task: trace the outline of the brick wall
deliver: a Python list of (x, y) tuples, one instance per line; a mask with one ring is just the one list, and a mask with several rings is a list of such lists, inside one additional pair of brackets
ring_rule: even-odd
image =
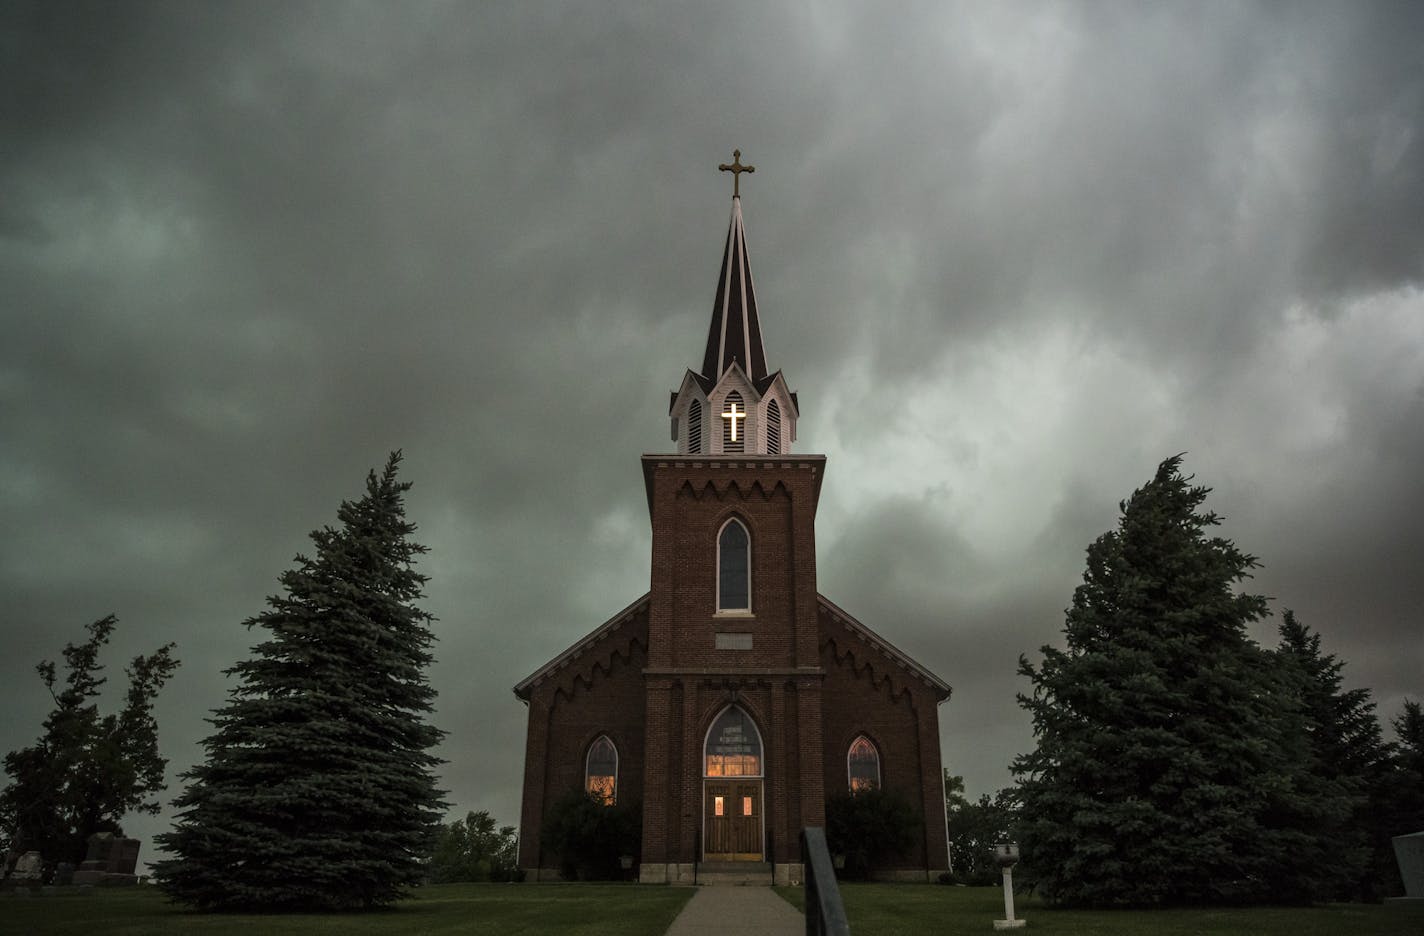
[[(772, 457), (644, 456), (643, 465), (653, 529), (649, 597), (633, 621), (579, 650), (539, 681), (530, 695), (520, 865), (527, 868), (553, 865), (539, 854), (538, 830), (548, 803), (583, 782), (584, 757), (592, 740), (606, 732), (619, 748), (619, 798), (641, 799), (644, 809), (642, 864), (671, 867), (695, 861), (703, 816), (702, 746), (707, 730), (726, 704), (740, 703), (761, 730), (764, 752), (763, 804), (768, 856), (779, 862), (796, 861), (799, 828), (824, 824), (825, 795), (846, 788), (845, 753), (853, 737), (863, 732), (878, 745), (885, 787), (899, 790), (927, 811), (926, 833), (905, 867), (946, 868), (939, 758), (936, 691), (823, 611), (816, 583), (814, 523), (825, 458), (815, 455)], [(732, 516), (744, 523), (751, 536), (751, 612), (746, 614), (716, 613), (717, 534)], [(751, 634), (752, 649), (717, 649), (716, 633)]]

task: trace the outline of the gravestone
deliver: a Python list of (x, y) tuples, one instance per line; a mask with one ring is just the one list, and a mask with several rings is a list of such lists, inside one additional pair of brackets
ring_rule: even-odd
[(137, 839), (120, 838), (106, 832), (92, 834), (88, 840), (88, 850), (85, 859), (74, 874), (73, 884), (98, 884), (109, 885), (138, 883), (135, 873), (140, 843)]
[(17, 888), (36, 888), (41, 885), (43, 874), (43, 865), (41, 853), (37, 851), (27, 851), (18, 858), (11, 873), (4, 879), (4, 885), (6, 889)]
[(1396, 836), (1392, 840), (1393, 846), (1406, 893), (1406, 900), (1424, 901), (1424, 831), (1411, 834)]

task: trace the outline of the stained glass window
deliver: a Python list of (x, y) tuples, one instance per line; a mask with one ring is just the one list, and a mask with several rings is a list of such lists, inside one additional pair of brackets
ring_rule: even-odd
[(719, 578), (718, 610), (749, 610), (749, 538), (746, 528), (735, 518), (724, 525), (718, 539), (718, 574)]
[(608, 737), (604, 735), (595, 740), (589, 749), (586, 765), (586, 790), (600, 797), (606, 805), (612, 805), (616, 802), (617, 782), (617, 768), (618, 758), (616, 748)]
[(729, 706), (718, 718), (707, 736), (704, 775), (708, 777), (758, 777), (763, 775), (761, 738), (753, 722), (739, 706)]
[(878, 752), (871, 741), (863, 735), (856, 738), (850, 746), (847, 757), (848, 767), (849, 787), (852, 793), (880, 788), (880, 769)]

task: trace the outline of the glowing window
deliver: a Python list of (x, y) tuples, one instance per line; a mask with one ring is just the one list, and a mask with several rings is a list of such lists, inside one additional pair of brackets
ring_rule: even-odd
[(586, 790), (601, 798), (606, 805), (612, 805), (616, 802), (618, 754), (615, 747), (609, 738), (605, 735), (596, 739), (589, 748), (586, 763)]
[(723, 452), (745, 452), (746, 428), (746, 409), (741, 396), (738, 391), (732, 391), (725, 399), (723, 410), (721, 414), (723, 425), (722, 448)]
[(751, 796), (743, 796), (742, 801), (742, 816), (753, 816), (752, 798)]
[(724, 525), (718, 537), (718, 599), (717, 610), (722, 611), (741, 611), (750, 610), (749, 593), (749, 559), (750, 545), (748, 532), (739, 520), (732, 519)]
[(852, 793), (880, 788), (880, 768), (878, 752), (872, 742), (863, 735), (858, 737), (852, 743), (847, 754), (849, 786)]
[(753, 722), (739, 706), (728, 706), (716, 720), (708, 734), (705, 746), (704, 775), (708, 777), (759, 777), (763, 775), (761, 738)]
[(719, 795), (714, 797), (714, 815), (720, 817), (724, 815), (724, 797)]

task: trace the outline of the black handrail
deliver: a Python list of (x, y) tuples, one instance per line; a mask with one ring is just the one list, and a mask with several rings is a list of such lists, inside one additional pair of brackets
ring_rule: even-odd
[(835, 875), (833, 863), (826, 843), (824, 829), (819, 827), (805, 827), (801, 834), (801, 846), (804, 869), (806, 936), (849, 936), (850, 930)]

